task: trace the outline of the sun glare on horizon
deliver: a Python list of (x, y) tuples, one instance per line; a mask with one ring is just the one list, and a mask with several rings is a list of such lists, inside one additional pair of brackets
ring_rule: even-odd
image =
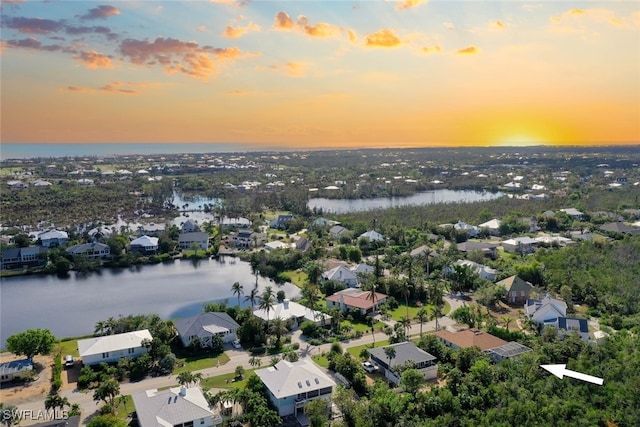
[(541, 138), (529, 135), (520, 134), (507, 137), (500, 140), (497, 145), (502, 146), (512, 146), (521, 147), (528, 146), (547, 145), (550, 143)]

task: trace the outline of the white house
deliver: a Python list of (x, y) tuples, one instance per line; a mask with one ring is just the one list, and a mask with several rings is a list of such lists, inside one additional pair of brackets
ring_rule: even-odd
[(542, 327), (553, 326), (558, 329), (558, 335), (561, 339), (566, 335), (575, 332), (583, 341), (588, 342), (589, 340), (589, 335), (588, 322), (586, 319), (582, 319), (562, 317), (558, 317), (558, 318), (547, 320), (543, 322)]
[(574, 208), (564, 208), (566, 209), (561, 209), (559, 210), (563, 212), (574, 219), (578, 220), (582, 220), (585, 214), (581, 212)]
[(38, 234), (37, 239), (41, 241), (41, 245), (44, 247), (54, 247), (64, 245), (68, 240), (68, 233), (63, 231), (55, 230), (49, 230)]
[(209, 237), (208, 233), (204, 232), (188, 232), (179, 234), (178, 245), (180, 249), (191, 249), (193, 245), (197, 245), (198, 248), (205, 250), (208, 248), (209, 242)]
[(166, 224), (160, 224), (151, 223), (147, 224), (143, 224), (138, 227), (139, 236), (152, 236), (156, 237), (163, 233), (166, 228)]
[(358, 277), (356, 273), (346, 267), (341, 265), (331, 269), (322, 273), (322, 280), (332, 280), (337, 281), (343, 283), (348, 287), (358, 287)]
[(32, 361), (29, 359), (21, 359), (19, 360), (14, 360), (0, 363), (0, 383), (10, 382), (16, 380), (26, 379), (30, 377), (35, 373)]
[(480, 232), (480, 228), (476, 226), (462, 222), (463, 221), (459, 221), (455, 224), (454, 225), (454, 229), (462, 231), (465, 231), (469, 237), (474, 237), (478, 236)]
[(330, 325), (331, 321), (331, 316), (313, 310), (295, 302), (285, 299), (282, 303), (276, 304), (273, 307), (268, 313), (265, 309), (258, 309), (254, 310), (253, 314), (258, 317), (266, 321), (271, 321), (277, 318), (284, 320), (292, 319), (295, 323), (297, 327), (305, 321), (309, 321), (313, 322), (317, 325)]
[(78, 340), (78, 350), (81, 358), (84, 365), (94, 365), (102, 362), (111, 363), (117, 362), (122, 358), (136, 358), (146, 353), (148, 349), (141, 344), (146, 340), (152, 341), (152, 337), (148, 329), (125, 333)]
[(67, 253), (73, 256), (77, 256), (84, 255), (91, 259), (95, 259), (106, 258), (110, 256), (110, 248), (108, 245), (94, 242), (95, 243), (87, 243), (75, 245), (72, 246), (67, 249)]
[(291, 246), (288, 244), (278, 240), (274, 241), (268, 242), (264, 245), (266, 251), (269, 252), (273, 251), (273, 250), (290, 248)]
[(534, 252), (539, 243), (538, 241), (534, 239), (527, 236), (519, 237), (506, 240), (501, 242), (503, 248), (506, 252), (526, 254)]
[(500, 234), (499, 230), (501, 223), (502, 222), (498, 219), (495, 219), (495, 218), (488, 221), (478, 225), (479, 228), (482, 229), (484, 228), (489, 230), (490, 235), (498, 236)]
[(221, 415), (211, 408), (199, 387), (193, 387), (187, 388), (183, 386), (160, 390), (154, 389), (132, 394), (132, 398), (140, 427), (170, 427), (174, 426), (187, 427), (208, 427), (221, 425), (223, 421)]
[(212, 342), (212, 337), (216, 335), (221, 337), (224, 343), (233, 342), (236, 338), (237, 330), (239, 326), (227, 313), (221, 312), (205, 312), (189, 318), (175, 320), (174, 325), (184, 346), (189, 346), (190, 342), (196, 337), (200, 339), (203, 347), (211, 346)]
[[(495, 280), (497, 274), (497, 270), (481, 264), (474, 262), (470, 260), (463, 260), (461, 259), (454, 262), (454, 265), (466, 266), (473, 272), (480, 277), (486, 280), (491, 281)], [(444, 270), (448, 273), (450, 273), (454, 270), (447, 268)]]
[(540, 300), (532, 299), (527, 300), (524, 306), (525, 315), (530, 319), (540, 324), (553, 319), (566, 316), (567, 305), (564, 301), (548, 297), (546, 297)]
[[(385, 377), (395, 385), (399, 384), (400, 378), (393, 370), (394, 366), (402, 366), (409, 362), (413, 363), (418, 371), (428, 380), (437, 378), (438, 367), (436, 361), (436, 357), (421, 349), (411, 342), (403, 342), (384, 347), (378, 347), (369, 349), (370, 359), (383, 370)], [(395, 351), (395, 356), (389, 359), (384, 350), (387, 347), (392, 347)]]
[(370, 241), (384, 241), (384, 236), (374, 230), (370, 230), (360, 235), (359, 238), (366, 238)]
[(327, 408), (331, 403), (332, 394), (336, 383), (328, 376), (310, 359), (302, 359), (296, 362), (282, 360), (274, 366), (254, 371), (264, 384), (270, 400), (281, 417), (294, 414), (304, 414), (304, 407), (307, 402), (320, 398), (327, 400)]
[(150, 237), (145, 235), (133, 240), (129, 246), (129, 250), (135, 252), (139, 252), (145, 254), (156, 253), (159, 247), (158, 242), (159, 239), (156, 237)]

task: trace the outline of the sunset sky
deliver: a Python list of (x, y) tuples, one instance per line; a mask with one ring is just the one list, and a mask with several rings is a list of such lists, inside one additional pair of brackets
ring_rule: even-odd
[(640, 144), (640, 3), (636, 1), (577, 2), (525, 1), (275, 1), (25, 1), (1, 1), (1, 139), (2, 143), (71, 142), (219, 142), (307, 148), (332, 147), (486, 146), (548, 144)]

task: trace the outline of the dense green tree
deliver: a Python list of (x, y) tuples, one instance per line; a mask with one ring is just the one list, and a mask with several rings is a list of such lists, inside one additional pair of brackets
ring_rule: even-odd
[(17, 355), (23, 355), (32, 360), (35, 355), (43, 354), (41, 355), (49, 354), (53, 349), (56, 339), (49, 329), (28, 329), (26, 331), (9, 336), (6, 340), (6, 347), (8, 351)]
[(400, 379), (400, 385), (404, 388), (407, 393), (414, 394), (424, 385), (426, 381), (424, 375), (416, 369), (407, 369), (402, 372)]

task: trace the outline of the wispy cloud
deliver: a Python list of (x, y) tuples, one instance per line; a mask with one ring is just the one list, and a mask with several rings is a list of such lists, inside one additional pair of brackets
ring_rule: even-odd
[(568, 30), (572, 29), (576, 30), (576, 27), (586, 23), (605, 24), (611, 25), (617, 27), (626, 27), (630, 25), (631, 20), (616, 16), (615, 12), (611, 10), (599, 8), (594, 8), (584, 9), (574, 8), (564, 12), (558, 16), (552, 16), (550, 20), (552, 24), (564, 24)]
[(388, 29), (382, 29), (366, 36), (366, 47), (379, 47), (392, 48), (400, 46), (402, 42), (398, 37), (392, 30)]
[(455, 30), (456, 28), (454, 24), (449, 22), (443, 22), (443, 26), (448, 30)]
[(434, 45), (436, 46), (428, 47), (424, 47), (420, 50), (424, 53), (427, 54), (438, 53), (442, 51), (441, 47), (438, 45)]
[(96, 7), (89, 10), (86, 14), (81, 16), (80, 19), (85, 20), (106, 19), (111, 16), (120, 14), (120, 10), (114, 6), (106, 5), (101, 5)]
[(497, 20), (491, 23), (491, 28), (500, 30), (504, 30), (506, 28), (505, 24), (501, 21), (499, 20)]
[(107, 92), (111, 92), (127, 94), (138, 94), (138, 91), (137, 91), (133, 89), (125, 88), (121, 87), (123, 86), (122, 82), (116, 81), (115, 82), (109, 83), (100, 88), (101, 91)]
[(19, 40), (10, 40), (2, 41), (2, 47), (18, 48), (38, 50), (45, 51), (58, 51), (63, 50), (62, 46), (56, 44), (52, 45), (43, 45), (40, 41), (32, 37)]
[(307, 65), (302, 63), (296, 62), (288, 62), (283, 64), (269, 66), (268, 69), (280, 72), (290, 77), (301, 77), (305, 74), (307, 69)]
[(344, 35), (351, 41), (355, 41), (355, 32), (350, 29), (341, 27), (330, 23), (322, 22), (314, 24), (310, 24), (308, 18), (304, 15), (299, 15), (295, 21), (284, 11), (279, 11), (274, 18), (274, 28), (278, 30), (291, 31), (296, 31), (311, 37), (321, 38), (338, 37)]
[(457, 54), (462, 55), (471, 55), (479, 53), (479, 48), (476, 46), (475, 46), (471, 45), (473, 46), (468, 46), (457, 51)]

